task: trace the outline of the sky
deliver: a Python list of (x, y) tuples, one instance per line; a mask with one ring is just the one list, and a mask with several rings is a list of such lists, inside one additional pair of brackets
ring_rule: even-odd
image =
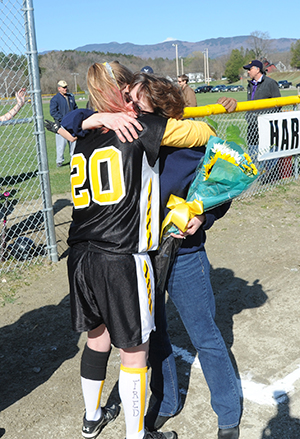
[(37, 45), (38, 51), (43, 52), (49, 50), (71, 50), (88, 44), (117, 42), (122, 43), (128, 42), (141, 45), (156, 44), (171, 39), (192, 42), (213, 38), (247, 35), (254, 31), (267, 32), (271, 38), (293, 38), (300, 39), (299, 22), (299, 0), (287, 0), (278, 4), (272, 0), (265, 0), (257, 2), (231, 0), (230, 2), (215, 0), (208, 2), (173, 0), (154, 0), (148, 1), (116, 0), (112, 1), (96, 0), (33, 0)]

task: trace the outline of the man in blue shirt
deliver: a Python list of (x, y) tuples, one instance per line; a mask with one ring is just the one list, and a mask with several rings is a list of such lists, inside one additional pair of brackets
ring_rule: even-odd
[[(50, 104), (50, 113), (53, 118), (60, 123), (63, 117), (69, 112), (78, 108), (73, 94), (68, 93), (67, 89), (68, 85), (66, 81), (60, 80), (57, 85), (58, 89), (58, 93), (51, 99)], [(57, 167), (61, 167), (63, 163), (64, 159), (64, 152), (66, 144), (69, 143), (70, 155), (72, 155), (74, 151), (76, 143), (75, 141), (71, 143), (58, 134), (56, 134), (56, 161)]]

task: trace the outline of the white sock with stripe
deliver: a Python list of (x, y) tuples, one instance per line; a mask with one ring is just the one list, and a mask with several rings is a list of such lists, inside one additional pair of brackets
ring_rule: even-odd
[(125, 416), (126, 430), (126, 439), (143, 439), (144, 435), (144, 420), (146, 400), (147, 390), (147, 367), (141, 368), (128, 368), (121, 365), (119, 379), (119, 392), (122, 402)]
[(82, 389), (85, 405), (86, 412), (85, 415), (86, 420), (93, 421), (99, 420), (101, 416), (101, 398), (104, 381), (97, 381), (88, 379), (81, 377), (81, 381)]

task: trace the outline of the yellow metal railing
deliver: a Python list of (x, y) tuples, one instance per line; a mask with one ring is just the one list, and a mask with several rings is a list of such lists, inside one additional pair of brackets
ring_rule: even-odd
[[(300, 104), (300, 95), (296, 95), (298, 96), (293, 96), (273, 98), (267, 99), (246, 101), (237, 103), (237, 107), (235, 111), (236, 112), (252, 111), (254, 110), (271, 108), (276, 107), (280, 107), (288, 105), (293, 105)], [(196, 107), (186, 107), (184, 110), (184, 118), (189, 118), (202, 117), (226, 113), (225, 109), (222, 105), (218, 104), (213, 104), (209, 105)]]

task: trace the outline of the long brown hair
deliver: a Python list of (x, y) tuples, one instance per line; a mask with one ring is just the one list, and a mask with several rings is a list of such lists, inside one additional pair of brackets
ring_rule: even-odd
[(133, 77), (133, 79), (130, 84), (130, 91), (136, 86), (139, 85), (140, 87), (137, 94), (137, 97), (143, 96), (148, 102), (153, 109), (154, 114), (169, 118), (181, 119), (183, 115), (184, 105), (184, 99), (181, 90), (170, 81), (167, 78), (145, 73), (136, 73)]

